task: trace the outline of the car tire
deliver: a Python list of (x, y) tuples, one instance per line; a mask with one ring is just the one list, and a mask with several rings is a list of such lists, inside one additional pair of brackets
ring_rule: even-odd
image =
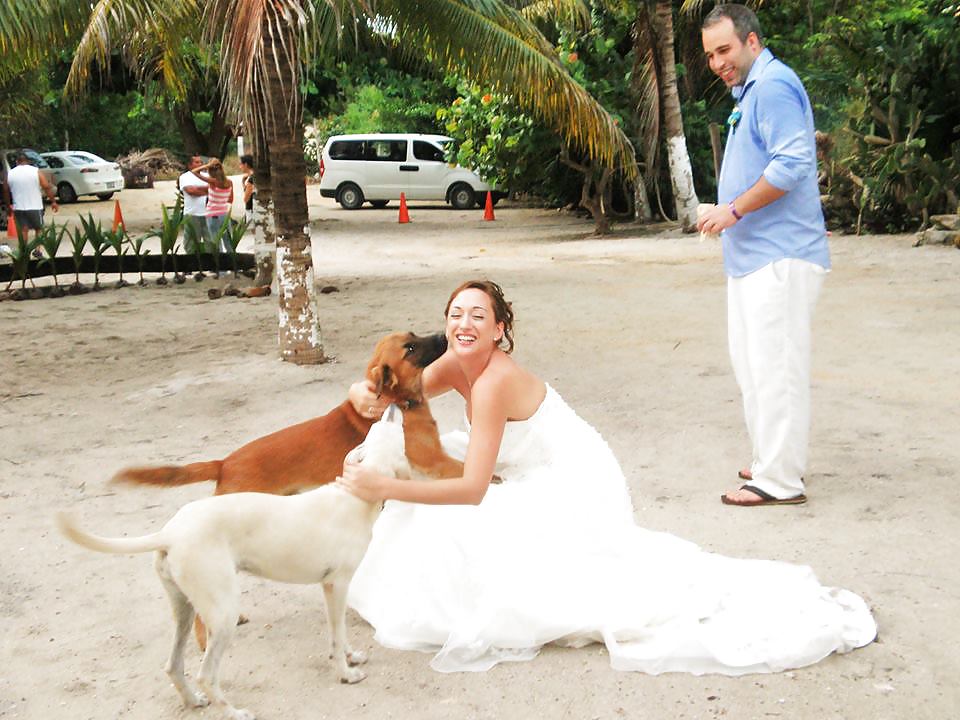
[(466, 210), (471, 208), (475, 205), (476, 199), (476, 194), (473, 189), (467, 183), (458, 183), (451, 187), (448, 196), (449, 202), (455, 209), (462, 210)]
[(61, 182), (57, 187), (57, 194), (61, 203), (66, 204), (77, 202), (77, 195), (73, 187), (68, 182)]
[(101, 193), (97, 194), (97, 197), (101, 200), (105, 201), (110, 199), (115, 193), (113, 192), (108, 192), (106, 193)]
[(353, 183), (345, 183), (338, 188), (337, 197), (337, 201), (344, 209), (353, 210), (359, 209), (362, 205), (364, 201), (363, 193), (359, 186)]
[(389, 200), (374, 200), (369, 202), (373, 207), (377, 209), (381, 209), (385, 208), (389, 204)]

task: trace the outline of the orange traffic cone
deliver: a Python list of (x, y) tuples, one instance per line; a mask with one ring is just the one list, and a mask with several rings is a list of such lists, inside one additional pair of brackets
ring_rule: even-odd
[(493, 208), (492, 195), (491, 191), (488, 191), (486, 197), (484, 214), (483, 219), (486, 221), (491, 221), (495, 220), (495, 217)]
[(11, 209), (8, 215), (7, 232), (7, 237), (11, 239), (17, 239), (17, 231), (13, 213)]
[(126, 229), (121, 210), (119, 200), (115, 200), (115, 205), (112, 229), (113, 233), (117, 231), (118, 227), (123, 227), (124, 231), (126, 231)]
[(401, 224), (410, 222), (410, 218), (408, 212), (405, 195), (402, 191), (400, 197), (399, 217), (398, 219)]

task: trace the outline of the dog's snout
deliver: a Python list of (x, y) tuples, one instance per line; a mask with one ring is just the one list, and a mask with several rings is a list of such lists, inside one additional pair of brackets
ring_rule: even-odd
[(419, 337), (414, 335), (409, 343), (412, 347), (410, 354), (410, 359), (419, 367), (426, 367), (445, 353), (447, 349), (447, 339), (445, 335), (441, 333), (438, 333), (423, 337)]

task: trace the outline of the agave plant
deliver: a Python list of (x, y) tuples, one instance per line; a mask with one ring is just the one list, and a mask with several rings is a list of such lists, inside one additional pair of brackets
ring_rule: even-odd
[(248, 227), (246, 220), (235, 222), (228, 216), (228, 217), (218, 232), (217, 237), (218, 244), (222, 242), (230, 254), (232, 271), (235, 278), (238, 274), (237, 265), (237, 249)]
[(162, 213), (162, 221), (160, 229), (152, 233), (160, 239), (161, 265), (161, 277), (157, 279), (157, 284), (163, 285), (168, 284), (165, 273), (166, 259), (170, 255), (175, 281), (180, 282), (176, 266), (177, 241), (183, 222), (182, 199), (178, 199), (177, 204), (171, 208), (165, 205), (161, 205)]
[(88, 214), (86, 218), (80, 216), (80, 220), (85, 232), (87, 241), (94, 252), (94, 290), (100, 290), (99, 277), (99, 273), (100, 261), (105, 251), (109, 246), (101, 222), (93, 218), (92, 214)]
[(103, 237), (105, 244), (113, 249), (116, 253), (118, 262), (119, 278), (116, 284), (117, 289), (130, 285), (123, 278), (123, 258), (126, 254), (127, 250), (123, 247), (127, 238), (125, 230), (122, 226), (118, 226), (116, 230), (103, 230)]
[(69, 233), (71, 245), (71, 249), (75, 272), (75, 281), (68, 290), (73, 294), (78, 294), (88, 291), (79, 281), (79, 275), (83, 257), (83, 252), (87, 244), (87, 235), (81, 227), (74, 227)]
[(15, 280), (21, 280), (21, 288), (25, 291), (27, 278), (31, 281), (31, 286), (36, 287), (30, 275), (30, 265), (31, 255), (38, 245), (38, 238), (28, 239), (28, 231), (17, 225), (17, 245), (11, 248), (9, 252), (13, 266), (13, 274), (5, 289), (9, 290)]
[(50, 266), (52, 275), (54, 280), (54, 288), (52, 292), (53, 296), (61, 296), (63, 292), (59, 285), (56, 267), (56, 257), (62, 242), (63, 237), (67, 231), (67, 225), (57, 226), (54, 220), (50, 225), (43, 227), (38, 235), (38, 244), (43, 247), (46, 257), (41, 260), (39, 264), (47, 264)]
[(137, 284), (144, 287), (147, 283), (143, 276), (145, 258), (151, 251), (143, 248), (143, 242), (154, 235), (154, 233), (148, 233), (135, 238), (128, 236), (128, 240), (130, 248), (135, 256), (139, 274), (139, 280)]

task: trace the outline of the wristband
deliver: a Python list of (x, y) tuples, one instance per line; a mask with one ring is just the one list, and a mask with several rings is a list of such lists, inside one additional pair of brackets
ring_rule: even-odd
[(744, 218), (736, 209), (734, 200), (732, 200), (728, 203), (728, 207), (733, 215), (738, 222)]

